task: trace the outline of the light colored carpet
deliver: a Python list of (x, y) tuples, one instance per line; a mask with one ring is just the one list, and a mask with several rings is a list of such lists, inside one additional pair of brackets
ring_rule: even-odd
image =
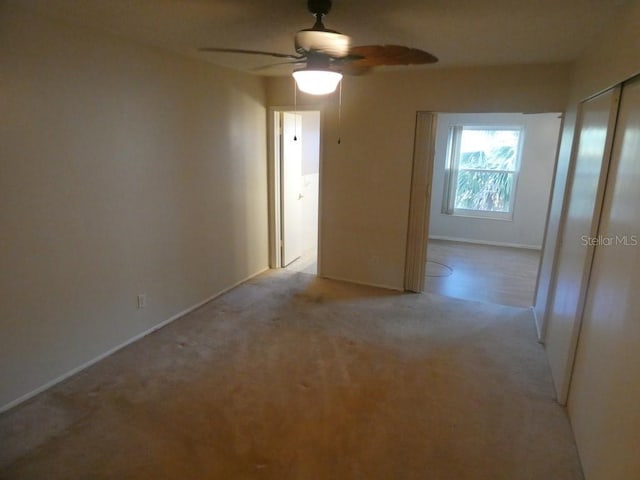
[(319, 279), (299, 272), (268, 272), (77, 375), (0, 417), (0, 479), (322, 479), (563, 480), (583, 478), (565, 411), (554, 402), (552, 383), (542, 347), (536, 342), (532, 317), (526, 309), (457, 300), (430, 294), (403, 294)]
[(317, 274), (317, 248), (312, 248), (303, 252), (300, 258), (295, 261), (286, 267), (287, 270), (291, 272), (300, 272), (315, 275)]

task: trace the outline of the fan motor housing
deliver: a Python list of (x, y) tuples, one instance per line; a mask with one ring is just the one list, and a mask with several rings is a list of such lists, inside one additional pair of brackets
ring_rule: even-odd
[(295, 37), (295, 47), (297, 52), (302, 54), (309, 52), (319, 52), (334, 57), (340, 58), (348, 55), (350, 48), (350, 37), (333, 31), (320, 31), (311, 29), (309, 30), (303, 30), (298, 32)]
[(308, 0), (307, 5), (310, 12), (315, 15), (325, 15), (329, 13), (331, 9), (332, 5), (332, 0)]

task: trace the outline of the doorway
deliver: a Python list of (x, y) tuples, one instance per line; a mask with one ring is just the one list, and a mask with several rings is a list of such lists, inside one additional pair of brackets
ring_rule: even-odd
[(318, 273), (319, 203), (320, 177), (321, 109), (295, 110), (291, 108), (273, 108), (271, 112), (271, 135), (269, 179), (270, 191), (270, 268), (282, 268), (314, 275)]
[[(407, 291), (424, 291), (471, 300), (525, 307), (531, 307), (533, 301), (556, 157), (562, 116), (557, 112), (537, 114), (507, 113), (420, 113), (418, 117), (412, 191), (412, 208), (415, 191), (428, 191), (427, 200), (421, 209), (412, 210), (411, 217), (424, 215), (422, 244), (410, 230), (408, 254), (424, 248), (423, 257), (407, 255), (407, 272), (413, 275), (406, 277)], [(416, 180), (415, 175), (421, 162), (427, 162), (427, 166)], [(421, 262), (420, 268), (409, 269), (409, 262)]]

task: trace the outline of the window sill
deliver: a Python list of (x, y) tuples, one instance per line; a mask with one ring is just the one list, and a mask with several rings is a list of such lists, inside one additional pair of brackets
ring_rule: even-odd
[(443, 214), (454, 217), (467, 218), (481, 219), (490, 220), (509, 221), (509, 222), (513, 221), (513, 212), (490, 212), (467, 210), (456, 210), (452, 212), (443, 212)]

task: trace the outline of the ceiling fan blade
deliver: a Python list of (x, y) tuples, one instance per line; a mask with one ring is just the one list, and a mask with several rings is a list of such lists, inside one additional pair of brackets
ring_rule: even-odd
[(374, 68), (370, 66), (359, 66), (352, 63), (347, 63), (340, 68), (340, 72), (346, 75), (355, 76), (361, 76), (367, 74)]
[(304, 65), (305, 61), (303, 59), (299, 60), (274, 63), (257, 67), (251, 70), (255, 72), (265, 70), (276, 67), (286, 65)]
[(204, 47), (199, 49), (199, 51), (206, 52), (238, 53), (243, 54), (265, 55), (280, 58), (288, 58), (296, 60), (302, 60), (306, 57), (300, 55), (287, 54), (254, 50), (239, 49), (229, 48)]
[(421, 50), (403, 46), (391, 45), (368, 45), (352, 47), (349, 52), (350, 55), (364, 57), (350, 62), (354, 67), (371, 67), (389, 65), (409, 65), (434, 63), (438, 61), (437, 57), (427, 52)]

